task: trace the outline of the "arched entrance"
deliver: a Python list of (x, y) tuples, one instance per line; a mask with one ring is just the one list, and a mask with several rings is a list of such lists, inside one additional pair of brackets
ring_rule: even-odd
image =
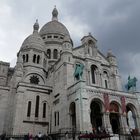
[(100, 127), (102, 127), (102, 117), (103, 115), (102, 110), (101, 103), (102, 102), (98, 101), (95, 100), (91, 102), (90, 109), (91, 109), (90, 118), (92, 126), (92, 128), (95, 128), (96, 130)]
[(114, 134), (119, 134), (120, 130), (120, 120), (119, 107), (117, 104), (118, 103), (113, 102), (111, 103), (110, 104), (110, 117), (109, 115), (110, 119), (110, 123), (112, 127), (112, 130)]
[(76, 129), (76, 106), (74, 102), (73, 101), (70, 105), (69, 111), (70, 113), (70, 125), (71, 129)]
[(136, 115), (136, 111), (135, 108), (132, 104), (128, 104), (126, 107), (126, 114), (127, 112), (126, 118), (127, 120), (127, 124), (130, 130), (134, 131), (137, 127)]

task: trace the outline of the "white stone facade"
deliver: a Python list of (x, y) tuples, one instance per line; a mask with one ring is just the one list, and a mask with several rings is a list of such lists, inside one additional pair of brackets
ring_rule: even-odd
[[(92, 132), (93, 128), (98, 129), (98, 127), (103, 127), (109, 131), (115, 133), (129, 133), (129, 127), (127, 119), (127, 112), (132, 111), (135, 123), (135, 129), (140, 131), (140, 113), (139, 104), (137, 96), (139, 94), (123, 92), (122, 88), (121, 79), (119, 72), (116, 58), (110, 50), (106, 56), (104, 55), (98, 50), (97, 44), (96, 46), (97, 40), (90, 34), (81, 39), (82, 44), (78, 47), (73, 46), (72, 40), (68, 31), (64, 25), (57, 20), (58, 13), (56, 7), (52, 13), (52, 21), (49, 22), (42, 27), (38, 33), (39, 27), (38, 21), (34, 24), (33, 33), (25, 39), (17, 55), (17, 62), (15, 68), (10, 68), (8, 63), (0, 62), (0, 117), (1, 123), (0, 128), (0, 132), (6, 131), (9, 134), (24, 134), (29, 132), (35, 135), (39, 132), (45, 133), (51, 133), (71, 131), (73, 130), (78, 131), (85, 131)], [(84, 66), (80, 79), (73, 74), (80, 63)]]

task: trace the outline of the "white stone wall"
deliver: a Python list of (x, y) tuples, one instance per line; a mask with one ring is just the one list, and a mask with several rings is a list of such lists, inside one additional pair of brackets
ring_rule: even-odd
[(8, 110), (7, 105), (9, 93), (9, 87), (4, 87), (0, 86), (0, 123), (1, 121), (0, 126), (0, 132), (1, 134), (4, 130), (6, 118), (7, 108)]
[[(35, 135), (36, 134), (39, 132), (46, 133), (49, 131), (48, 129), (50, 127), (48, 126), (50, 121), (50, 109), (51, 111), (50, 104), (50, 98), (49, 93), (46, 88), (39, 86), (35, 86), (35, 84), (33, 89), (31, 86), (32, 85), (26, 85), (28, 84), (20, 86), (19, 87), (16, 94), (16, 105), (14, 123), (13, 130), (13, 134), (23, 134), (29, 132), (30, 132)], [(37, 118), (35, 118), (35, 114), (36, 98), (36, 97), (38, 94), (40, 98), (39, 109), (39, 117)], [(28, 101), (31, 101), (31, 116), (29, 117), (27, 117), (27, 113)], [(42, 118), (43, 112), (43, 103), (46, 102), (46, 118)], [(40, 124), (42, 122), (48, 122), (48, 125), (44, 126)]]
[(0, 61), (0, 85), (3, 86), (7, 86), (7, 85), (8, 81), (7, 83), (8, 72), (10, 64), (9, 63)]

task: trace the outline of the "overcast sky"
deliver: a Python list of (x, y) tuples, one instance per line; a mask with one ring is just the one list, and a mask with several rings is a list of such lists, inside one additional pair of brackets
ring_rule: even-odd
[(35, 0), (0, 0), (0, 60), (3, 61), (10, 62), (13, 67), (16, 59), (16, 55), (20, 48), (22, 43), (26, 37), (32, 33), (32, 26), (37, 18), (41, 27), (46, 23), (51, 20), (51, 14), (55, 4), (57, 8), (59, 13), (59, 21), (63, 23), (67, 27), (74, 42), (75, 46), (80, 45), (80, 40), (83, 36), (88, 34), (90, 32), (98, 41), (98, 49), (105, 55), (110, 48), (113, 53), (118, 59), (118, 63), (123, 82), (124, 85), (127, 80), (128, 75), (135, 76), (138, 78), (139, 82), (137, 83), (139, 88), (140, 82), (140, 0)]

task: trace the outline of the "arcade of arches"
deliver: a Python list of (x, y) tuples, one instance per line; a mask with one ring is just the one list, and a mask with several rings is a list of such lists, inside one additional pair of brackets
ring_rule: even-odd
[[(126, 127), (130, 130), (134, 130), (138, 128), (136, 114), (137, 116), (137, 113), (135, 107), (131, 104), (127, 104), (126, 107), (126, 114), (127, 115), (123, 115), (121, 108), (121, 107), (118, 102), (113, 101), (109, 103), (109, 111), (107, 112), (105, 110), (104, 104), (101, 100), (97, 99), (94, 99), (90, 104), (90, 122), (92, 126), (92, 129), (97, 130), (99, 130), (99, 128), (104, 128), (109, 131), (110, 130), (108, 130), (110, 124), (111, 132), (113, 132), (115, 134), (122, 133), (126, 130), (122, 129)], [(70, 105), (69, 109), (70, 119), (70, 125), (71, 129), (76, 129), (76, 122), (78, 118), (76, 118), (76, 103), (74, 102), (73, 101)], [(104, 119), (106, 114), (107, 113), (108, 115), (108, 120), (109, 121), (105, 122), (106, 120)], [(125, 118), (123, 117), (125, 116)], [(108, 125), (108, 128), (107, 127)]]

